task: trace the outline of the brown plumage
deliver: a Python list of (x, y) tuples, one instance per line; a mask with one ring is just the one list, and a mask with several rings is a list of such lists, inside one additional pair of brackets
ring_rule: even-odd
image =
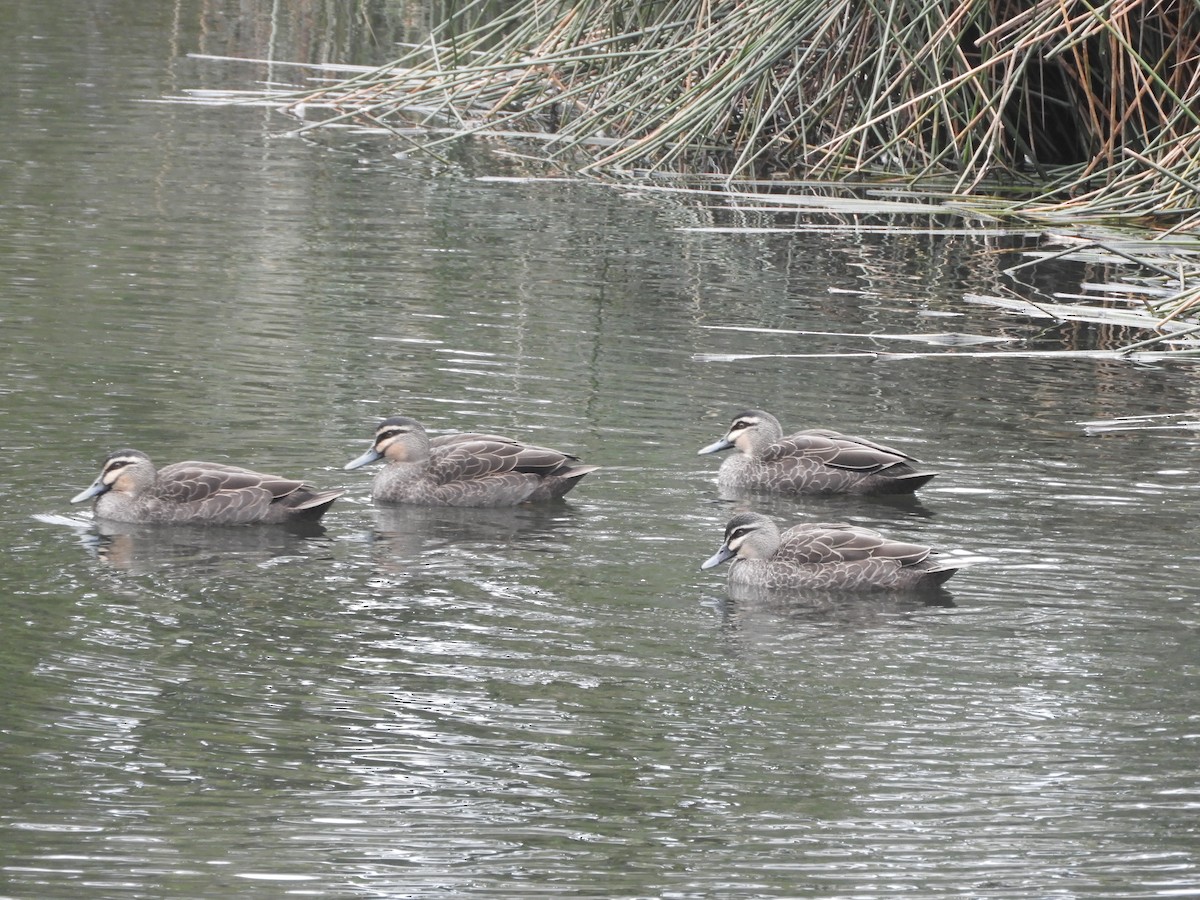
[(728, 579), (731, 585), (744, 585), (772, 590), (805, 589), (828, 590), (906, 590), (935, 587), (950, 578), (961, 564), (940, 560), (930, 547), (893, 540), (869, 529), (842, 523), (804, 523), (780, 532), (771, 518), (755, 513), (742, 513), (728, 520), (722, 547), (701, 566), (710, 569), (732, 558)]
[(376, 501), (422, 505), (497, 507), (549, 500), (566, 495), (582, 477), (600, 467), (580, 464), (578, 458), (564, 452), (527, 444), (502, 436), (476, 433), (452, 434), (430, 438), (421, 423), (402, 415), (385, 418), (377, 427), (371, 449), (345, 466), (349, 470), (383, 459), (386, 464), (373, 480), (372, 495)]
[(138, 450), (126, 449), (109, 454), (93, 484), (70, 501), (77, 504), (95, 496), (94, 513), (99, 518), (131, 523), (216, 525), (275, 524), (291, 521), (315, 522), (344, 491), (334, 490), (321, 492), (304, 482), (223, 464), (193, 461), (181, 462), (156, 470), (148, 456)]
[(867, 440), (824, 429), (811, 429), (784, 436), (782, 426), (774, 416), (761, 410), (748, 410), (737, 415), (723, 438), (701, 449), (699, 454), (708, 454), (734, 448), (738, 451), (723, 462), (718, 473), (718, 488), (727, 495), (751, 490), (789, 495), (826, 494), (898, 494), (911, 493), (934, 477), (937, 473), (919, 472), (911, 464), (919, 461), (901, 451)]

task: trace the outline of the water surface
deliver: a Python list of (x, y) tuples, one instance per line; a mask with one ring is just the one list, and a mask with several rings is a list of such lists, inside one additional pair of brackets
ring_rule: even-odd
[[(4, 261), (3, 469), (0, 735), (0, 892), (9, 897), (326, 896), (1158, 897), (1200, 895), (1196, 824), (1200, 687), (1193, 435), (1180, 431), (1087, 435), (1079, 421), (1196, 408), (1195, 371), (1092, 361), (789, 359), (713, 362), (713, 356), (863, 349), (863, 340), (715, 330), (713, 324), (852, 333), (959, 332), (1016, 338), (1015, 348), (1087, 347), (1109, 337), (1083, 325), (1058, 329), (964, 301), (965, 294), (1030, 289), (1002, 273), (1034, 239), (984, 230), (856, 230), (852, 219), (793, 234), (715, 232), (710, 225), (796, 223), (796, 217), (734, 217), (693, 202), (586, 185), (522, 182), (520, 164), (472, 147), (441, 163), (399, 156), (389, 142), (360, 137), (281, 138), (288, 123), (263, 111), (145, 103), (190, 86), (244, 86), (286, 70), (189, 60), (187, 51), (359, 62), (387, 58), (421, 15), (387, 4), (366, 26), (258, 4), (105, 5), (79, 20), (50, 2), (5, 13), (4, 66), (0, 256)], [(992, 559), (957, 575), (937, 602), (891, 596), (753, 604), (729, 598), (720, 572), (700, 572), (734, 507), (715, 494), (716, 458), (695, 455), (745, 406), (767, 407), (791, 427), (837, 427), (908, 449), (941, 473), (914, 504), (848, 499), (747, 501), (782, 521), (848, 519), (898, 536)], [(572, 451), (601, 466), (562, 505), (506, 511), (378, 510), (369, 501), (370, 472), (340, 469), (365, 448), (377, 417), (401, 411), (435, 429), (503, 431)], [(314, 536), (273, 529), (94, 529), (68, 504), (112, 448), (137, 446), (164, 463), (190, 457), (228, 461), (349, 488)], [(1057, 262), (1023, 274), (1043, 291), (1072, 291), (1105, 273)]]

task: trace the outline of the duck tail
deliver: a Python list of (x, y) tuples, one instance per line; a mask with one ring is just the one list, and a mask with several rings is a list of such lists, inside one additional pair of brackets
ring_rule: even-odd
[(577, 485), (584, 476), (602, 467), (595, 465), (573, 465), (545, 478), (525, 500), (533, 502), (551, 500), (563, 497)]
[(921, 580), (922, 586), (935, 586), (943, 584), (953, 576), (958, 570), (958, 566), (953, 564), (946, 564), (941, 567), (937, 567), (926, 570)]
[(346, 490), (338, 489), (328, 491), (314, 492), (301, 501), (290, 507), (291, 518), (303, 521), (317, 521), (327, 512), (332, 503), (344, 494)]
[(910, 474), (890, 476), (883, 480), (883, 484), (880, 493), (897, 494), (906, 494), (914, 492), (934, 478), (939, 473), (923, 472), (915, 472)]
[(599, 465), (575, 465), (564, 471), (557, 473), (557, 476), (572, 479), (577, 479), (601, 468)]

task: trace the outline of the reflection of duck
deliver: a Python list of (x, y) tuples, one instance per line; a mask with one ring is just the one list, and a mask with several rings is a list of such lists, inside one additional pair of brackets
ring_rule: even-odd
[(785, 437), (779, 421), (769, 413), (759, 410), (749, 410), (736, 416), (723, 438), (701, 449), (698, 454), (707, 454), (735, 448), (740, 451), (722, 462), (718, 475), (718, 486), (723, 492), (762, 491), (792, 495), (805, 494), (898, 494), (911, 493), (934, 477), (937, 473), (919, 472), (910, 465), (918, 460), (893, 448), (825, 429), (805, 430)]
[(585, 475), (600, 467), (580, 464), (577, 457), (555, 450), (526, 444), (501, 436), (472, 433), (446, 435), (430, 438), (420, 422), (398, 415), (383, 420), (376, 429), (372, 448), (345, 466), (349, 470), (383, 459), (387, 465), (374, 477), (372, 498), (383, 502), (439, 506), (502, 507), (563, 497)]
[(952, 608), (956, 605), (950, 592), (941, 586), (919, 591), (873, 591), (868, 593), (813, 589), (797, 590), (778, 590), (738, 583), (729, 583), (724, 601), (717, 606), (722, 615), (724, 624), (733, 631), (760, 636), (792, 634), (797, 624), (841, 625), (855, 628), (880, 623), (917, 610), (929, 608)]
[(370, 540), (387, 548), (388, 552), (397, 559), (413, 559), (430, 549), (453, 546), (465, 549), (488, 550), (528, 541), (538, 549), (546, 549), (545, 539), (573, 527), (571, 507), (564, 505), (541, 505), (484, 509), (468, 509), (451, 507), (385, 506), (376, 509), (376, 527)]
[(319, 492), (304, 482), (223, 464), (189, 461), (173, 464), (157, 471), (147, 455), (137, 450), (125, 449), (109, 454), (93, 484), (70, 500), (76, 504), (96, 496), (94, 508), (96, 517), (130, 523), (219, 525), (274, 524), (292, 521), (317, 521), (344, 491), (338, 490)]
[[(850, 521), (869, 518), (878, 530), (903, 529), (913, 522), (937, 517), (937, 513), (924, 504), (919, 492), (906, 494), (865, 495), (843, 494), (825, 495), (820, 498), (820, 518), (829, 521)], [(736, 513), (754, 511), (782, 521), (797, 517), (797, 498), (778, 494), (746, 493), (740, 497), (733, 495), (726, 497), (723, 503), (728, 509), (730, 518)]]
[(84, 543), (98, 559), (116, 568), (133, 572), (145, 572), (178, 567), (187, 568), (219, 566), (227, 562), (241, 570), (248, 561), (257, 562), (301, 552), (307, 540), (325, 535), (325, 529), (318, 523), (308, 522), (282, 527), (248, 527), (236, 529), (216, 529), (199, 526), (177, 526), (143, 525), (98, 519), (87, 533)]
[(872, 530), (847, 524), (804, 523), (780, 532), (772, 520), (758, 513), (742, 513), (730, 519), (726, 527), (724, 541), (718, 552), (703, 563), (702, 568), (712, 568), (732, 558), (728, 579), (730, 584), (775, 590), (802, 589), (830, 590), (915, 589), (935, 587), (950, 578), (961, 564), (956, 561), (938, 561), (930, 547), (891, 540)]

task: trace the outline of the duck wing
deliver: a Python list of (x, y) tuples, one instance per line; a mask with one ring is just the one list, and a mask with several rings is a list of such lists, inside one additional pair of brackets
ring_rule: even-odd
[(850, 442), (896, 456), (911, 462), (921, 462), (917, 458), (895, 448), (875, 442), (865, 438), (849, 435), (830, 429), (808, 429), (797, 433), (822, 436), (833, 440)]
[(162, 499), (177, 503), (203, 502), (223, 507), (240, 508), (246, 505), (268, 504), (288, 496), (302, 489), (309, 489), (305, 482), (222, 464), (193, 461), (186, 461), (167, 466), (158, 471), (157, 494)]
[(876, 559), (890, 559), (902, 566), (912, 566), (925, 560), (931, 553), (931, 548), (890, 539), (870, 529), (843, 523), (807, 523), (787, 529), (781, 536), (781, 544), (776, 556), (800, 564), (829, 564)]
[(437, 447), (446, 447), (461, 443), (469, 443), (475, 441), (482, 441), (506, 444), (519, 445), (518, 441), (504, 436), (481, 433), (453, 433), (429, 437), (429, 444), (431, 449)]
[(431, 459), (428, 471), (435, 480), (442, 484), (477, 479), (511, 473), (533, 474), (542, 477), (565, 474), (571, 470), (576, 457), (551, 449), (484, 435), (471, 435), (471, 439), (448, 442), (431, 449)]
[(783, 438), (767, 447), (761, 455), (762, 462), (780, 462), (796, 458), (803, 458), (822, 463), (828, 466), (869, 474), (900, 466), (908, 469), (908, 463), (917, 461), (915, 458), (895, 449), (863, 439), (824, 429), (814, 429), (799, 432)]

